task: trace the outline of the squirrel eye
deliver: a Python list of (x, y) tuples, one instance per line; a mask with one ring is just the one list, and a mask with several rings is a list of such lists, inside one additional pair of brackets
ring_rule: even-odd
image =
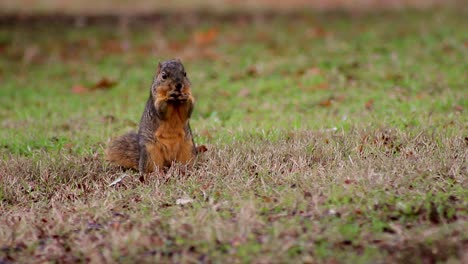
[(188, 76), (187, 75), (185, 71), (183, 73), (184, 77)]
[(162, 73), (161, 79), (162, 78), (164, 81), (167, 77), (167, 74), (166, 73)]

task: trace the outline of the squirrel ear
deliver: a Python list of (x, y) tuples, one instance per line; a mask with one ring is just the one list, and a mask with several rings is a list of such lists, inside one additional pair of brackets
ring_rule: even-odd
[(158, 75), (160, 73), (162, 65), (161, 62), (158, 62), (157, 73)]
[(175, 58), (175, 59), (177, 62), (182, 63), (181, 59), (179, 58)]

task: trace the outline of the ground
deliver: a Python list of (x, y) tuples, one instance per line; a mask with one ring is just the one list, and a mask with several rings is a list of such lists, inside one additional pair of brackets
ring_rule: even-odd
[[(467, 110), (468, 35), (464, 10), (436, 10), (350, 14), (345, 12), (228, 14), (180, 13), (161, 17), (127, 18), (25, 19), (3, 20), (0, 26), (0, 224), (0, 263), (28, 262), (32, 259), (55, 262), (231, 262), (240, 263), (309, 262), (346, 263), (407, 262), (411, 263), (466, 262), (468, 257), (467, 190), (468, 121)], [(165, 176), (151, 175), (140, 178), (135, 171), (119, 169), (103, 161), (103, 149), (110, 138), (136, 129), (158, 62), (175, 57), (183, 59), (197, 101), (191, 124), (197, 143), (207, 145), (209, 150), (200, 157), (195, 167), (183, 174), (181, 166), (174, 166)], [(125, 175), (122, 181), (114, 185), (109, 184)]]

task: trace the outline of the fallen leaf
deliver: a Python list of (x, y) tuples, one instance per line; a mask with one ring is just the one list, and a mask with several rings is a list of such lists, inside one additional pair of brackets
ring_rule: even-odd
[(246, 239), (242, 236), (241, 237), (240, 235), (235, 237), (231, 240), (231, 244), (233, 247), (237, 247), (241, 245), (246, 242)]
[(95, 84), (92, 88), (92, 90), (101, 90), (108, 89), (116, 85), (117, 82), (109, 79), (105, 77), (104, 77)]
[(64, 148), (69, 150), (73, 148), (74, 146), (74, 144), (72, 143), (67, 143), (63, 145)]
[(215, 51), (210, 49), (205, 49), (199, 54), (201, 55), (200, 57), (204, 59), (208, 59), (214, 61), (219, 60), (221, 57), (222, 56)]
[(197, 147), (197, 152), (199, 153), (203, 153), (209, 150), (208, 149), (205, 145), (200, 145), (198, 146)]
[(354, 181), (350, 179), (345, 179), (344, 182), (346, 184), (352, 184)]
[(419, 93), (416, 95), (417, 100), (418, 99), (425, 99), (423, 98), (427, 97), (427, 93), (423, 92)]
[[(303, 69), (299, 69), (298, 71), (297, 69), (296, 75), (300, 76), (305, 74), (306, 71)], [(289, 71), (285, 71), (281, 73), (284, 75), (289, 75), (290, 73)]]
[(358, 151), (361, 155), (364, 149), (364, 145), (361, 144), (360, 146), (359, 144)]
[(243, 77), (244, 77), (242, 73), (235, 73), (231, 76), (231, 80), (235, 81), (243, 79)]
[(7, 49), (7, 44), (1, 43), (0, 44), (0, 54), (5, 53), (5, 52)]
[(176, 202), (177, 205), (183, 205), (191, 203), (195, 202), (194, 201), (194, 200), (190, 198), (179, 198), (181, 199), (177, 199)]
[(231, 95), (231, 93), (230, 92), (225, 90), (222, 90), (218, 92), (219, 95), (223, 97), (230, 97)]
[(338, 102), (342, 102), (344, 101), (346, 97), (343, 95), (336, 95), (332, 97), (333, 100)]
[(61, 129), (67, 131), (69, 131), (71, 129), (71, 125), (67, 123), (65, 123), (59, 126), (60, 128)]
[(269, 203), (272, 202), (272, 198), (267, 196), (262, 196), (262, 198), (265, 203)]
[(184, 223), (184, 225), (183, 223), (180, 227), (180, 231), (181, 230), (186, 233), (192, 233), (193, 231), (193, 227), (189, 224)]
[(458, 112), (463, 112), (463, 106), (459, 105), (455, 105), (454, 108), (455, 111)]
[(206, 31), (195, 32), (193, 36), (194, 43), (201, 46), (205, 46), (210, 44), (214, 42), (216, 39), (219, 33), (220, 32), (216, 29), (213, 28)]
[(320, 84), (310, 85), (300, 85), (299, 88), (304, 91), (309, 92), (320, 90), (327, 90), (329, 87), (328, 83), (318, 83)]
[(240, 90), (238, 94), (239, 97), (248, 97), (250, 94), (250, 90), (248, 88), (244, 88)]
[(407, 158), (411, 158), (415, 156), (414, 155), (413, 151), (409, 151), (405, 152), (405, 154)]
[(87, 93), (91, 91), (98, 90), (102, 90), (109, 89), (114, 86), (115, 86), (117, 82), (104, 77), (105, 78), (100, 79), (97, 83), (90, 88), (86, 87), (82, 85), (74, 85), (71, 90), (72, 93), (77, 94), (82, 94)]
[(117, 40), (108, 40), (103, 43), (102, 50), (103, 50), (108, 53), (115, 54), (120, 54), (124, 52), (123, 43)]
[(248, 68), (246, 74), (247, 72), (247, 76), (249, 76), (253, 77), (258, 76), (259, 71), (258, 67), (254, 65), (255, 66), (252, 66)]
[(112, 222), (109, 224), (111, 228), (118, 231), (120, 228), (120, 223), (116, 221)]
[(310, 75), (320, 75), (321, 73), (321, 72), (320, 68), (316, 67), (311, 67), (313, 68), (308, 69), (306, 73)]
[(37, 58), (40, 53), (40, 51), (39, 47), (35, 45), (32, 45), (25, 48), (23, 56), (23, 63), (28, 64), (30, 63)]
[(179, 41), (172, 41), (168, 43), (168, 48), (172, 51), (180, 51), (185, 48), (185, 44)]
[(327, 35), (328, 33), (324, 28), (320, 26), (317, 26), (313, 28), (308, 30), (308, 35), (311, 37), (317, 38), (318, 37), (323, 37)]
[(83, 94), (89, 92), (89, 89), (81, 85), (76, 85), (72, 87), (71, 92), (75, 94)]
[(332, 105), (332, 101), (331, 99), (328, 99), (324, 100), (320, 102), (319, 103), (320, 106), (325, 107), (330, 107)]
[(155, 247), (160, 247), (164, 245), (164, 241), (161, 237), (154, 235), (150, 237), (150, 238), (152, 245), (157, 246)]
[(365, 108), (368, 110), (372, 110), (373, 108), (374, 101), (373, 99), (369, 99), (365, 104)]
[(405, 77), (401, 74), (397, 73), (390, 73), (386, 75), (386, 79), (389, 80), (397, 82), (398, 81), (402, 81), (404, 78)]
[(326, 82), (318, 84), (314, 87), (316, 87), (316, 89), (321, 90), (325, 90), (329, 88), (329, 87), (328, 83), (324, 83)]

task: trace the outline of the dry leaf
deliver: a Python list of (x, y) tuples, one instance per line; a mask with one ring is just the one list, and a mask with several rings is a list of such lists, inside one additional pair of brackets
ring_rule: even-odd
[(245, 89), (241, 89), (238, 94), (239, 97), (248, 97), (250, 94), (250, 90), (247, 88), (243, 88)]
[(196, 147), (198, 153), (203, 153), (209, 150), (208, 149), (205, 145), (200, 145)]
[(345, 179), (344, 182), (346, 184), (350, 184), (354, 183), (354, 181), (350, 179)]
[(231, 93), (230, 92), (225, 90), (222, 90), (218, 92), (219, 95), (223, 97), (230, 97), (231, 95)]
[(308, 86), (302, 85), (299, 86), (300, 89), (307, 92), (308, 91), (310, 92), (320, 90), (327, 90), (329, 87), (328, 83), (321, 83), (317, 84)]
[(154, 235), (150, 237), (150, 238), (152, 245), (157, 246), (155, 247), (160, 247), (164, 245), (164, 241), (161, 237)]
[(115, 54), (120, 54), (124, 52), (124, 50), (122, 42), (115, 40), (108, 40), (103, 43), (102, 51), (103, 50), (108, 53)]
[(172, 51), (182, 51), (180, 50), (184, 49), (185, 44), (179, 41), (172, 41), (168, 43), (168, 48)]
[(423, 92), (421, 92), (417, 94), (416, 97), (416, 98), (421, 100), (422, 99), (426, 98), (427, 97), (427, 93)]
[(92, 90), (96, 90), (101, 89), (99, 90), (108, 89), (116, 85), (117, 82), (109, 79), (106, 77), (104, 77), (95, 84), (92, 88)]
[(194, 201), (194, 200), (190, 198), (179, 198), (181, 199), (177, 199), (176, 202), (177, 205), (183, 205), (191, 203), (195, 202)]
[(314, 32), (315, 30), (315, 35), (319, 37), (321, 37), (327, 35), (327, 34), (326, 30), (322, 27), (321, 26), (317, 26), (316, 28), (315, 26)]
[(35, 45), (33, 45), (26, 47), (26, 49), (24, 50), (23, 59), (23, 63), (28, 64), (32, 62), (33, 60), (37, 58), (40, 52), (39, 47)]
[(76, 85), (72, 87), (71, 92), (75, 94), (83, 94), (89, 92), (89, 89), (81, 85)]
[(63, 145), (63, 148), (70, 150), (71, 149), (75, 146), (74, 145), (73, 143), (67, 143)]
[(327, 83), (319, 83), (321, 84), (317, 84), (316, 87), (315, 85), (316, 89), (321, 90), (325, 90), (329, 88), (329, 84)]
[(112, 222), (111, 221), (110, 226), (111, 228), (118, 231), (120, 228), (120, 223), (116, 221)]
[(249, 76), (253, 77), (258, 76), (259, 71), (258, 68), (258, 66), (257, 68), (254, 64), (254, 66), (252, 66), (248, 68), (246, 74), (247, 72), (247, 76)]
[(321, 72), (320, 68), (316, 67), (311, 67), (313, 68), (308, 69), (306, 73), (312, 75), (320, 75), (321, 73)]
[(241, 237), (240, 235), (235, 237), (231, 240), (231, 244), (233, 247), (237, 247), (241, 245), (246, 242), (246, 239), (242, 236)]
[(202, 46), (204, 46), (208, 45), (212, 43), (216, 40), (217, 37), (219, 32), (218, 30), (213, 28), (206, 31), (199, 32), (195, 32), (193, 37), (195, 44)]
[(368, 110), (372, 110), (373, 108), (374, 101), (373, 99), (369, 99), (365, 104), (365, 108)]
[(90, 88), (86, 87), (82, 85), (74, 85), (71, 90), (72, 93), (77, 94), (82, 94), (87, 93), (91, 91), (98, 90), (102, 90), (109, 89), (118, 83), (105, 77), (100, 80), (93, 86)]
[(463, 106), (459, 105), (455, 105), (454, 108), (455, 111), (458, 112), (463, 112)]
[(269, 203), (273, 201), (271, 197), (266, 196), (262, 196), (262, 198), (265, 203)]
[(5, 53), (5, 52), (7, 49), (7, 44), (1, 43), (0, 44), (0, 54)]
[(332, 105), (332, 101), (331, 99), (328, 99), (324, 100), (320, 102), (319, 103), (320, 106), (325, 107), (330, 107)]

